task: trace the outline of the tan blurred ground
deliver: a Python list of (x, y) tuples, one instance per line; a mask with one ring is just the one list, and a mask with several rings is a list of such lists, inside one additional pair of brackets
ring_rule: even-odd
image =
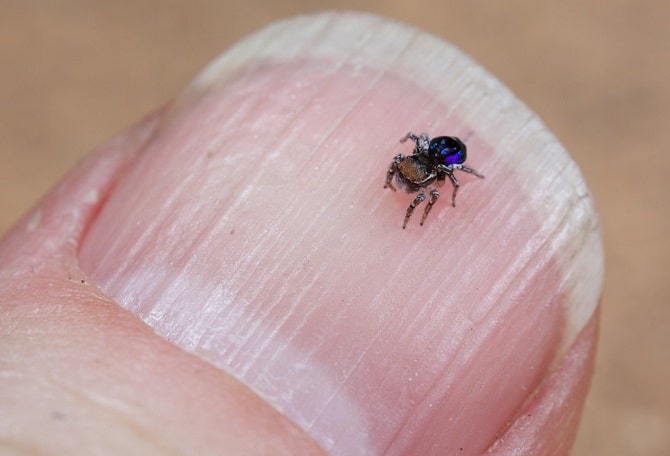
[[(670, 3), (662, 1), (566, 1), (562, 2), (418, 1), (397, 1), (323, 2), (323, 8), (360, 9), (402, 19), (441, 36), (463, 48), (507, 84), (540, 115), (571, 152), (582, 169), (597, 200), (601, 213), (607, 258), (602, 333), (596, 374), (574, 455), (670, 455), (670, 154), (668, 136), (670, 111)], [(120, 1), (110, 2), (60, 1), (0, 2), (0, 234), (4, 231), (73, 164), (97, 145), (144, 114), (170, 99), (203, 65), (235, 41), (266, 24), (285, 17), (316, 10), (312, 2), (296, 0), (228, 2), (216, 1)]]

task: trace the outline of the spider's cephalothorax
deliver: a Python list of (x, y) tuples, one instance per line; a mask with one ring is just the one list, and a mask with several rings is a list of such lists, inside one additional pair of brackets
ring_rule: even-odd
[(394, 175), (398, 186), (407, 193), (418, 193), (407, 209), (403, 225), (404, 230), (414, 210), (426, 197), (426, 190), (429, 190), (430, 198), (425, 208), (420, 224), (423, 225), (433, 205), (440, 195), (439, 191), (432, 186), (443, 186), (447, 176), (453, 185), (452, 204), (455, 208), (455, 201), (459, 186), (459, 183), (454, 174), (454, 170), (460, 170), (474, 175), (480, 178), (485, 177), (473, 169), (463, 165), (467, 157), (467, 149), (464, 143), (457, 137), (444, 136), (436, 137), (431, 140), (425, 132), (419, 137), (410, 132), (400, 140), (401, 144), (408, 139), (415, 141), (415, 147), (412, 155), (406, 156), (399, 154), (395, 156), (388, 169), (384, 187), (396, 191), (392, 182)]

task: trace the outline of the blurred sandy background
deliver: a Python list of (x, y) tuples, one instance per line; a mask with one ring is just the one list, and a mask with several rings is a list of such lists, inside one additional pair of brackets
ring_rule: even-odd
[(24, 1), (0, 0), (0, 230), (1, 234), (80, 158), (127, 125), (172, 98), (201, 67), (237, 40), (265, 25), (291, 15), (324, 9), (363, 9), (415, 24), (458, 45), (497, 76), (545, 120), (580, 165), (600, 208), (607, 257), (602, 329), (596, 372), (574, 455), (670, 455), (670, 140), (670, 2), (658, 1), (449, 1), (427, 0), (410, 1), (328, 2), (247, 0), (238, 2), (206, 1)]

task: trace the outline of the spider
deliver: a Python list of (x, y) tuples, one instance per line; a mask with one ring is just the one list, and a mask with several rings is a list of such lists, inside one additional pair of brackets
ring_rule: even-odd
[(409, 139), (415, 141), (415, 147), (412, 155), (405, 156), (401, 153), (395, 156), (388, 169), (384, 187), (396, 191), (392, 182), (394, 175), (398, 186), (406, 193), (418, 193), (407, 209), (402, 227), (405, 229), (408, 222), (416, 207), (426, 199), (426, 189), (430, 190), (430, 198), (425, 208), (420, 224), (423, 225), (434, 204), (440, 196), (439, 191), (432, 185), (443, 186), (447, 176), (453, 185), (452, 204), (455, 208), (455, 200), (460, 185), (454, 174), (454, 170), (460, 170), (481, 178), (485, 177), (474, 169), (463, 165), (467, 157), (467, 149), (464, 143), (457, 137), (443, 136), (436, 137), (430, 140), (428, 134), (424, 133), (419, 137), (410, 132), (399, 141), (403, 143)]

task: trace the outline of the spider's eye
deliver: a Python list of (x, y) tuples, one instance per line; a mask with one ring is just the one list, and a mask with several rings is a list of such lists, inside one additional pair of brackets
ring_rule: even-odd
[(458, 137), (443, 136), (434, 138), (430, 141), (429, 148), (429, 152), (432, 156), (437, 157), (440, 163), (447, 165), (460, 164), (466, 160), (467, 154), (465, 145)]

